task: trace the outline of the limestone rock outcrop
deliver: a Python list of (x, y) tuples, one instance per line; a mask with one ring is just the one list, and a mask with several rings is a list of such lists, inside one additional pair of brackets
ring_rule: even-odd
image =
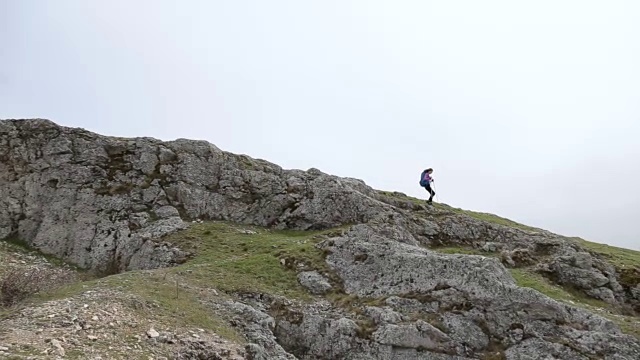
[(168, 142), (147, 138), (126, 139), (102, 136), (80, 129), (62, 127), (46, 120), (24, 120), (20, 121), (0, 121), (0, 239), (14, 236), (23, 239), (37, 249), (75, 263), (83, 268), (125, 270), (165, 266), (185, 260), (190, 255), (153, 241), (185, 227), (183, 221), (193, 219), (222, 219), (279, 228), (306, 229), (325, 228), (350, 223), (365, 222), (380, 211), (391, 206), (369, 197), (374, 192), (361, 181), (330, 176), (314, 169), (308, 171), (286, 170), (267, 162), (225, 152), (206, 142), (180, 139)]
[[(543, 230), (517, 228), (477, 219), (446, 208), (427, 207), (398, 194), (379, 192), (359, 180), (328, 175), (318, 170), (287, 170), (269, 162), (226, 152), (206, 142), (181, 139), (165, 142), (150, 138), (122, 138), (103, 136), (81, 129), (62, 127), (46, 119), (0, 121), (0, 239), (16, 238), (39, 250), (86, 268), (108, 273), (170, 266), (188, 261), (191, 254), (165, 240), (165, 236), (186, 229), (193, 220), (225, 220), (280, 229), (315, 230), (350, 225), (346, 230), (324, 240), (318, 245), (332, 274), (331, 279), (316, 271), (300, 271), (297, 281), (319, 300), (311, 304), (301, 305), (260, 294), (260, 300), (230, 301), (218, 308), (230, 314), (249, 342), (245, 350), (250, 359), (473, 359), (486, 358), (527, 359), (640, 359), (640, 342), (611, 321), (586, 310), (553, 300), (534, 289), (519, 287), (507, 268), (531, 267), (558, 285), (570, 287), (586, 295), (640, 314), (640, 269), (622, 269), (566, 238)], [(320, 298), (331, 292), (369, 301), (355, 312), (337, 308)], [(442, 246), (463, 247), (490, 255), (444, 254), (433, 250)]]

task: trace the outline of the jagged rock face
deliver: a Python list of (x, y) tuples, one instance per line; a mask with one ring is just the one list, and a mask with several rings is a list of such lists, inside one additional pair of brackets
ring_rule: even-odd
[[(532, 232), (488, 223), (458, 215), (439, 217), (433, 237), (433, 242), (441, 242), (448, 245), (459, 244), (474, 247), (489, 252), (500, 252), (503, 264), (512, 267), (518, 267), (535, 265), (539, 273), (543, 274), (558, 284), (573, 287), (589, 296), (606, 302), (610, 304), (627, 305), (634, 309), (636, 313), (640, 313), (640, 298), (634, 294), (633, 288), (638, 285), (639, 273), (627, 276), (630, 280), (623, 284), (619, 281), (621, 276), (612, 265), (601, 259), (596, 258), (570, 241), (570, 239), (545, 231)], [(626, 271), (634, 272), (634, 268)]]
[(383, 359), (478, 358), (491, 343), (494, 348), (509, 349), (502, 354), (508, 359), (537, 359), (553, 353), (560, 358), (584, 359), (615, 354), (621, 359), (633, 359), (640, 354), (640, 343), (633, 338), (623, 334), (613, 322), (584, 310), (559, 303), (531, 289), (517, 287), (510, 276), (496, 259), (478, 256), (436, 254), (416, 246), (404, 244), (378, 236), (362, 236), (371, 232), (369, 225), (357, 225), (342, 236), (326, 240), (320, 246), (330, 253), (326, 260), (344, 282), (345, 293), (367, 298), (384, 299), (385, 307), (369, 307), (366, 312), (373, 325), (366, 336), (362, 335), (359, 327), (354, 320), (329, 314), (318, 314), (316, 309), (303, 309), (300, 316), (293, 319), (280, 319), (275, 332), (283, 339), (283, 346), (303, 359), (349, 359), (368, 354), (362, 358)]
[[(357, 315), (321, 302), (297, 308), (292, 303), (274, 311), (274, 301), (255, 301), (250, 305), (232, 300), (216, 309), (236, 314), (236, 323), (250, 342), (245, 349), (250, 359), (474, 359), (498, 356), (511, 360), (548, 358), (577, 359), (640, 359), (640, 342), (623, 334), (612, 322), (583, 310), (556, 302), (534, 290), (518, 287), (504, 266), (529, 266), (542, 259), (537, 269), (559, 284), (574, 286), (586, 294), (612, 303), (639, 304), (640, 288), (634, 268), (621, 276), (611, 265), (552, 233), (518, 230), (385, 197), (358, 180), (330, 176), (319, 171), (286, 170), (265, 161), (227, 153), (206, 142), (183, 140), (165, 142), (148, 138), (125, 139), (101, 136), (84, 130), (61, 127), (44, 119), (19, 121), (0, 121), (0, 238), (16, 236), (40, 250), (88, 268), (110, 271), (162, 267), (185, 261), (190, 255), (161, 240), (166, 235), (185, 228), (192, 219), (220, 219), (278, 228), (319, 229), (357, 223), (346, 232), (321, 243), (327, 263), (341, 283), (312, 271), (299, 273), (298, 281), (313, 294), (321, 295), (334, 290), (377, 300)], [(502, 254), (498, 257), (441, 254), (425, 249), (424, 245), (453, 245), (459, 244)]]
[(183, 140), (164, 142), (148, 138), (126, 139), (101, 136), (84, 130), (62, 127), (45, 120), (26, 120), (22, 121), (0, 121), (0, 238), (18, 236), (42, 251), (73, 262), (82, 267), (118, 270), (159, 267), (182, 261), (189, 255), (153, 240), (187, 226), (181, 220), (198, 218), (221, 219), (274, 227), (300, 229), (315, 229), (365, 221), (389, 206), (366, 195), (371, 189), (359, 181), (326, 175), (315, 169), (308, 171), (286, 170), (267, 162), (227, 153), (206, 142)]

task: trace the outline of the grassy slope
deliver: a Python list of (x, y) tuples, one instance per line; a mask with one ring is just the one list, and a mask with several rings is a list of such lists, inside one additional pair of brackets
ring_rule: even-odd
[(575, 241), (580, 245), (588, 250), (602, 255), (615, 266), (620, 268), (635, 267), (640, 267), (640, 251), (632, 250), (599, 243), (591, 242), (578, 237), (570, 238)]
[[(200, 224), (191, 224), (190, 228), (166, 239), (186, 249), (194, 250), (197, 255), (187, 263), (175, 267), (150, 271), (132, 271), (97, 279), (85, 276), (85, 281), (68, 285), (47, 293), (38, 294), (26, 303), (34, 304), (49, 300), (68, 298), (88, 290), (99, 288), (114, 289), (140, 297), (144, 303), (153, 305), (136, 307), (141, 317), (153, 317), (154, 321), (173, 327), (188, 326), (210, 330), (229, 340), (240, 343), (245, 339), (220, 316), (213, 315), (205, 302), (213, 297), (220, 299), (230, 298), (230, 293), (243, 292), (264, 292), (302, 301), (311, 300), (311, 295), (297, 283), (297, 272), (302, 268), (327, 270), (322, 252), (313, 246), (320, 241), (320, 235), (336, 232), (341, 229), (313, 232), (279, 231), (222, 222), (208, 222)], [(0, 319), (13, 311), (0, 308)], [(11, 246), (14, 251), (29, 251)]]
[[(625, 332), (640, 338), (640, 322), (637, 318), (618, 314), (606, 303), (586, 296), (576, 291), (556, 285), (530, 269), (522, 268), (509, 270), (519, 286), (532, 288), (556, 300), (585, 308), (600, 314), (616, 322)], [(581, 238), (569, 238), (590, 252), (600, 255), (606, 259), (622, 273), (623, 278), (634, 277), (630, 281), (637, 282), (640, 271), (640, 251), (622, 248), (588, 241)], [(539, 231), (540, 229), (521, 224), (492, 214), (470, 211), (452, 207), (445, 204), (434, 203), (433, 205), (436, 209), (457, 214), (466, 215), (479, 220), (529, 231)], [(498, 254), (484, 252), (478, 249), (453, 246), (438, 248), (438, 252), (453, 254), (464, 254), (488, 256), (498, 256)], [(394, 200), (405, 201), (425, 206), (425, 200), (418, 199), (399, 192), (380, 191), (379, 194), (385, 197), (390, 197)]]
[[(308, 232), (280, 231), (223, 222), (206, 222), (201, 224), (192, 224), (188, 230), (170, 236), (167, 240), (196, 253), (195, 258), (179, 266), (151, 271), (135, 271), (87, 281), (62, 288), (53, 293), (40, 295), (39, 300), (66, 297), (94, 287), (105, 286), (122, 290), (139, 296), (155, 304), (154, 316), (165, 323), (181, 326), (192, 326), (212, 330), (226, 338), (240, 342), (244, 339), (220, 317), (212, 316), (210, 311), (202, 302), (202, 292), (213, 288), (225, 292), (264, 292), (304, 301), (312, 297), (297, 283), (296, 274), (302, 268), (328, 270), (323, 259), (323, 255), (314, 245), (323, 239), (321, 235), (334, 233), (342, 229)], [(541, 276), (527, 269), (510, 269), (519, 286), (531, 287), (557, 300), (588, 308), (614, 320), (627, 332), (640, 337), (637, 319), (608, 313), (606, 304), (575, 293), (551, 283)], [(635, 264), (638, 254), (629, 250), (610, 247), (597, 247), (597, 251), (607, 254), (622, 264)], [(477, 254), (491, 256), (496, 254), (481, 253), (477, 250), (450, 247), (438, 249), (443, 252)], [(328, 297), (337, 305), (354, 300), (334, 294)], [(496, 222), (504, 224), (500, 217), (488, 217)]]
[[(493, 214), (461, 209), (452, 207), (446, 204), (438, 203), (433, 203), (433, 206), (442, 211), (450, 212), (456, 214), (466, 215), (479, 220), (512, 227), (530, 231), (539, 231), (540, 229), (522, 224)], [(425, 200), (415, 198), (399, 192), (379, 191), (378, 193), (384, 197), (389, 197), (396, 200), (405, 201), (420, 205), (424, 205), (426, 204)]]
[(305, 268), (327, 270), (323, 255), (315, 246), (322, 239), (322, 235), (337, 232), (341, 229), (302, 232), (304, 231), (273, 230), (243, 225), (236, 225), (225, 222), (209, 222), (200, 224), (193, 224), (188, 230), (170, 236), (167, 240), (175, 243), (182, 248), (196, 252), (196, 258), (181, 266), (170, 270), (172, 272), (188, 272), (190, 280), (200, 286), (214, 287), (223, 291), (233, 292), (256, 291), (280, 295), (303, 300), (310, 298), (309, 294), (298, 284), (295, 269), (299, 270)]
[[(595, 253), (602, 255), (615, 266), (620, 267), (640, 267), (640, 251), (622, 248), (588, 241), (578, 237), (572, 237), (571, 239), (581, 246)], [(492, 214), (461, 209), (452, 207), (446, 204), (433, 203), (433, 206), (440, 210), (451, 212), (457, 214), (466, 215), (479, 220), (529, 231), (540, 231), (541, 229), (518, 223), (508, 219)], [(410, 202), (424, 206), (426, 201), (397, 192), (379, 191), (382, 196), (389, 197), (397, 200)]]
[(574, 290), (559, 286), (550, 282), (542, 276), (528, 269), (523, 269), (509, 269), (516, 282), (519, 286), (532, 288), (556, 300), (587, 309), (611, 320), (619, 325), (624, 332), (632, 335), (640, 339), (640, 320), (634, 317), (622, 315), (612, 309), (610, 305), (602, 301), (588, 297)]

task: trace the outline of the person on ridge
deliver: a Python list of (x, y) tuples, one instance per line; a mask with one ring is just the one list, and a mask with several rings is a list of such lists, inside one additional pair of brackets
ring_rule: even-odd
[(420, 182), (420, 186), (424, 187), (429, 193), (430, 195), (429, 200), (428, 198), (427, 203), (431, 204), (433, 198), (435, 194), (435, 192), (431, 187), (430, 183), (434, 182), (434, 179), (430, 176), (433, 172), (433, 168), (428, 168), (422, 172)]

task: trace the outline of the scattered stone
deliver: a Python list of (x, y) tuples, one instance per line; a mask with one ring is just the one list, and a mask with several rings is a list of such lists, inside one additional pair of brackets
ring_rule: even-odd
[(375, 323), (379, 325), (388, 324), (396, 324), (404, 321), (407, 317), (395, 311), (389, 307), (385, 307), (383, 308), (369, 306), (365, 308), (365, 312)]
[(165, 219), (173, 217), (178, 217), (180, 216), (179, 212), (175, 207), (166, 205), (159, 208), (155, 210), (155, 214), (161, 219)]
[(332, 287), (328, 280), (317, 272), (315, 271), (308, 271), (299, 273), (297, 278), (301, 285), (307, 289), (313, 294), (319, 295), (328, 292)]
[(161, 335), (154, 329), (152, 327), (147, 333), (148, 337), (151, 338), (156, 338)]
[(482, 250), (486, 252), (496, 252), (500, 250), (503, 246), (502, 244), (494, 242), (487, 242), (482, 246)]
[(51, 342), (51, 343), (55, 350), (55, 353), (60, 356), (64, 357), (65, 355), (65, 351), (60, 341), (56, 339), (52, 339)]
[(244, 229), (238, 230), (239, 233), (250, 235), (254, 235), (258, 233), (257, 232), (252, 230)]

